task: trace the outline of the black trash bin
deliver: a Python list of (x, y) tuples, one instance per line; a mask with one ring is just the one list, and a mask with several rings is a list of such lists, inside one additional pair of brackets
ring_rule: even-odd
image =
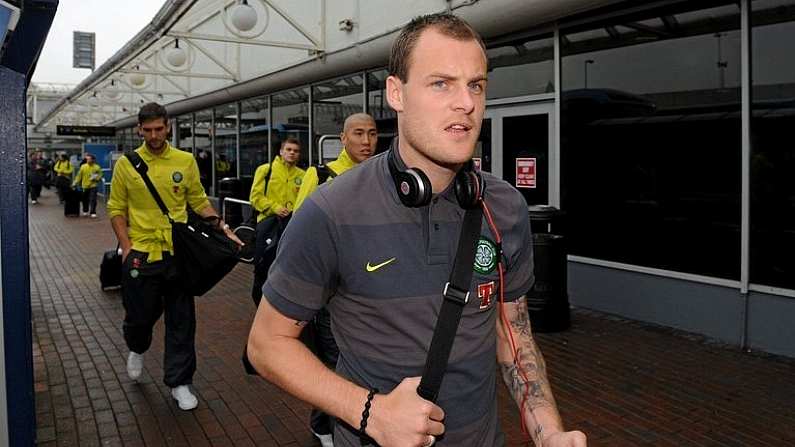
[(529, 207), (529, 215), (533, 237), (534, 267), (535, 281), (532, 288), (527, 295), (528, 312), (534, 332), (554, 332), (568, 329), (570, 325), (570, 314), (567, 290), (567, 257), (564, 235), (552, 233), (563, 226), (560, 222), (564, 213), (560, 210), (554, 207), (544, 205)]
[(221, 208), (225, 221), (230, 227), (234, 228), (240, 225), (243, 221), (241, 204), (227, 201), (223, 201), (226, 197), (231, 198), (240, 199), (242, 192), (242, 181), (237, 178), (228, 177), (221, 179), (218, 183), (218, 196)]

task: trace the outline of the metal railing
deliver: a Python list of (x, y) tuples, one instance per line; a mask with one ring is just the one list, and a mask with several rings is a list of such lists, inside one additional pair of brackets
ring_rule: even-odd
[(224, 220), (228, 222), (227, 215), (227, 203), (233, 203), (241, 205), (241, 223), (248, 222), (252, 215), (253, 209), (250, 202), (245, 200), (228, 197), (224, 197), (221, 206), (221, 215)]

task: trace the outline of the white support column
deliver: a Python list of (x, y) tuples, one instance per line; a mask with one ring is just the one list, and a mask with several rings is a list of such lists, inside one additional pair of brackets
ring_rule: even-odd
[(555, 25), (553, 40), (554, 54), (554, 103), (554, 144), (552, 149), (553, 153), (551, 158), (552, 164), (552, 170), (550, 178), (550, 189), (549, 193), (551, 205), (561, 209), (561, 191), (562, 187), (561, 180), (561, 126), (562, 118), (561, 114), (562, 78), (561, 43), (559, 26)]
[(238, 101), (235, 103), (236, 107), (236, 176), (239, 180), (240, 176), (240, 153), (241, 131), (241, 126), (242, 116), (241, 118), (242, 108), (241, 103), (242, 102)]
[(742, 129), (741, 168), (741, 225), (740, 292), (744, 303), (743, 313), (741, 345), (744, 350), (748, 344), (749, 300), (748, 296), (750, 276), (750, 199), (751, 195), (750, 187), (751, 139), (752, 97), (752, 62), (751, 53), (752, 49), (751, 4), (750, 0), (741, 0), (740, 4), (741, 12), (741, 124)]

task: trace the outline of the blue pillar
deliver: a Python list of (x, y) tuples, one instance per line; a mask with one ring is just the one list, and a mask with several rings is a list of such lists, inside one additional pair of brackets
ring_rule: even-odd
[(6, 396), (10, 446), (24, 446), (33, 445), (35, 438), (35, 417), (33, 379), (31, 314), (29, 268), (27, 203), (25, 120), (25, 106), (26, 76), (0, 65), (0, 85), (4, 91), (0, 98), (0, 228), (0, 258), (2, 262), (3, 334), (5, 357)]
[(21, 15), (15, 30), (9, 37), (4, 49), (0, 50), (0, 87), (3, 93), (0, 97), (0, 229), (0, 287), (2, 287), (3, 335), (6, 407), (9, 446), (33, 446), (35, 442), (35, 404), (32, 353), (32, 335), (27, 205), (26, 157), (26, 91), (57, 8), (59, 0), (22, 0)]

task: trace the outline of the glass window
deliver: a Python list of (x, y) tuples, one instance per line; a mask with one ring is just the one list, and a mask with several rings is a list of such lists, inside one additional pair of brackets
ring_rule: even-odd
[(795, 251), (795, 183), (791, 180), (795, 169), (795, 147), (792, 143), (792, 130), (795, 126), (795, 62), (792, 43), (795, 39), (795, 0), (758, 0), (752, 3), (752, 55), (753, 103), (751, 129), (752, 135), (751, 169), (750, 238), (750, 280), (754, 283), (783, 288), (795, 289), (795, 263), (792, 258)]
[(309, 108), (308, 104), (309, 92), (309, 87), (305, 87), (275, 94), (272, 97), (273, 119), (272, 142), (272, 153), (273, 157), (277, 156), (282, 141), (289, 137), (297, 138), (301, 144), (301, 158), (297, 165), (304, 168), (308, 165), (309, 143)]
[(194, 153), (193, 134), (193, 118), (192, 114), (186, 114), (177, 118), (177, 130), (178, 134), (176, 139), (178, 148), (184, 151)]
[(216, 180), (216, 184), (222, 179), (228, 177), (237, 177), (237, 108), (236, 103), (231, 103), (215, 108), (214, 112), (215, 116), (214, 122), (215, 128), (214, 137), (215, 159), (216, 167), (215, 172)]
[(240, 173), (241, 179), (252, 179), (257, 166), (268, 162), (268, 96), (263, 96), (246, 100), (241, 102), (241, 115), (240, 126), (241, 130), (240, 153)]
[(567, 34), (562, 42), (562, 203), (567, 215), (571, 254), (720, 278), (739, 279), (740, 251), (740, 177), (741, 129), (740, 106), (740, 10), (735, 3), (694, 11), (697, 1), (646, 12)]
[(212, 110), (203, 110), (195, 114), (194, 133), (194, 140), (196, 156), (201, 178), (201, 182), (206, 192), (210, 195), (214, 195), (213, 180), (213, 169), (212, 136), (213, 132), (212, 123)]
[(397, 135), (397, 117), (395, 112), (388, 104), (385, 94), (385, 81), (388, 76), (388, 70), (379, 70), (367, 73), (368, 91), (368, 111), (375, 119), (379, 137), (376, 153), (380, 153), (388, 149), (393, 137)]
[(493, 99), (554, 92), (554, 45), (552, 36), (540, 39), (517, 42), (488, 49), (487, 54), (489, 59), (488, 66), (488, 78), (487, 99)]
[[(350, 115), (363, 112), (363, 78), (361, 74), (350, 76), (324, 82), (314, 86), (313, 99), (313, 106), (314, 110), (313, 117), (314, 148), (315, 154), (312, 161), (317, 164), (320, 159), (320, 152), (319, 139), (326, 134), (336, 137), (341, 133), (345, 119)], [(337, 157), (336, 153), (333, 158)]]

